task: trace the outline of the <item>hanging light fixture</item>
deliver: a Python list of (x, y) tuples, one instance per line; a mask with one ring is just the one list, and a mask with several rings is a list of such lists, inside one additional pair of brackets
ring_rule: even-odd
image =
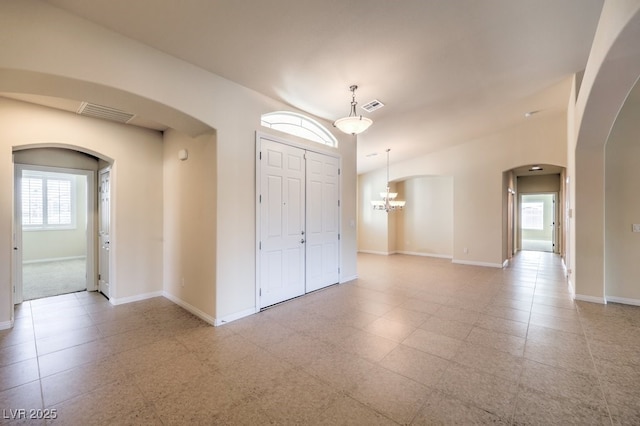
[(387, 149), (387, 183), (386, 192), (381, 192), (380, 196), (383, 200), (372, 200), (371, 203), (374, 210), (383, 210), (389, 212), (397, 210), (401, 210), (405, 207), (406, 201), (396, 200), (397, 194), (390, 192), (389, 181), (389, 155), (390, 149)]
[(353, 84), (350, 88), (352, 95), (351, 109), (349, 115), (349, 116), (339, 119), (334, 122), (334, 126), (345, 133), (355, 135), (363, 132), (372, 124), (372, 120), (366, 117), (356, 115), (356, 107), (357, 103), (355, 99), (355, 90), (359, 87)]

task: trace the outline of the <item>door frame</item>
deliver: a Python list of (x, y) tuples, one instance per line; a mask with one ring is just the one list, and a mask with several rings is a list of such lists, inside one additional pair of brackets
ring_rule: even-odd
[(522, 216), (521, 212), (522, 206), (522, 196), (543, 195), (553, 195), (552, 201), (553, 203), (552, 210), (553, 225), (552, 236), (552, 249), (551, 253), (556, 254), (560, 253), (559, 234), (559, 207), (558, 203), (559, 197), (559, 192), (555, 191), (542, 191), (538, 192), (526, 192), (518, 193), (518, 203), (517, 208), (518, 214), (517, 229), (519, 250), (522, 250)]
[(96, 249), (95, 217), (97, 212), (96, 195), (96, 172), (92, 170), (63, 168), (59, 167), (33, 165), (18, 163), (14, 163), (14, 243), (13, 247), (14, 265), (14, 284), (12, 288), (14, 305), (23, 302), (23, 275), (22, 266), (23, 260), (22, 251), (23, 243), (21, 189), (20, 187), (23, 170), (29, 170), (86, 176), (87, 182), (86, 255), (86, 291), (95, 291), (97, 287)]
[[(332, 151), (329, 147), (325, 148), (321, 145), (316, 146), (312, 145), (314, 142), (305, 143), (283, 138), (264, 132), (256, 131), (255, 138), (255, 153), (254, 157), (255, 163), (255, 224), (256, 228), (255, 237), (255, 259), (256, 263), (255, 272), (255, 313), (259, 312), (263, 307), (260, 302), (260, 272), (261, 268), (260, 249), (261, 234), (260, 207), (261, 170), (260, 165), (261, 139), (267, 139), (273, 142), (291, 146), (316, 153), (333, 157), (338, 159), (340, 170), (342, 169), (342, 157), (338, 152)], [(339, 172), (339, 199), (342, 200), (342, 176)], [(339, 234), (342, 235), (342, 209), (339, 210)], [(338, 268), (342, 271), (342, 259), (339, 253)], [(338, 283), (342, 282), (342, 272), (339, 272)], [(342, 241), (341, 240), (338, 248), (341, 254)]]
[(96, 212), (96, 243), (97, 250), (96, 257), (96, 290), (106, 297), (110, 302), (112, 299), (112, 269), (111, 267), (112, 263), (111, 246), (113, 223), (112, 211), (111, 207), (112, 203), (112, 187), (113, 173), (111, 164), (107, 165), (107, 166), (100, 168), (97, 173), (98, 177), (96, 183), (97, 194), (101, 194), (100, 188), (102, 175), (108, 173), (109, 175), (109, 206), (108, 210), (109, 220), (109, 240), (108, 261), (109, 295), (105, 295), (101, 290), (99, 284), (100, 278), (99, 274), (101, 269), (101, 248), (99, 247), (100, 243), (100, 217), (102, 206), (102, 202), (101, 195), (96, 198), (97, 207)]

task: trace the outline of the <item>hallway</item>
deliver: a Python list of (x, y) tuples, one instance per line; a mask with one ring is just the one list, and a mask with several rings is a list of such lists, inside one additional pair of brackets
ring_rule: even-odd
[(16, 311), (16, 328), (0, 332), (0, 405), (4, 410), (54, 408), (59, 424), (367, 424), (462, 424), (475, 423), (520, 424), (640, 424), (640, 308), (613, 304), (602, 306), (570, 300), (560, 258), (549, 253), (521, 252), (507, 269), (499, 269), (457, 265), (443, 259), (399, 255), (387, 256), (359, 254), (360, 279), (307, 295), (221, 327), (211, 327), (162, 297), (113, 307), (97, 293), (78, 293), (23, 303)]

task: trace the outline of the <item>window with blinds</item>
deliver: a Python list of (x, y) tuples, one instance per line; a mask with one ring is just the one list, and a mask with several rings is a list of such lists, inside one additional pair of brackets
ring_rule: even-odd
[(44, 173), (25, 171), (22, 176), (21, 187), (22, 219), (23, 229), (70, 229), (75, 227), (75, 176), (56, 173)]

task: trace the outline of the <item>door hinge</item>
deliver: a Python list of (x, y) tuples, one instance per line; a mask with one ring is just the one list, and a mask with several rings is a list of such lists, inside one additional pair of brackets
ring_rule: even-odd
[(98, 274), (98, 279), (100, 282), (101, 278), (101, 274)]
[(340, 274), (340, 270), (341, 271), (339, 266), (338, 269), (338, 274)]
[(337, 203), (338, 207), (340, 207), (340, 201), (339, 199)]
[(342, 174), (341, 173), (341, 169), (339, 167), (338, 169), (338, 175)]
[(338, 240), (342, 239), (341, 238), (341, 236), (338, 232)]
[(261, 161), (262, 157), (262, 153), (260, 150), (259, 154), (259, 158)]
[(263, 249), (262, 248), (262, 244), (260, 240), (259, 245), (259, 250)]
[(260, 287), (259, 292), (259, 296), (263, 295), (262, 294), (262, 290)]
[(262, 201), (262, 197), (260, 193), (259, 198), (259, 203), (263, 202)]

